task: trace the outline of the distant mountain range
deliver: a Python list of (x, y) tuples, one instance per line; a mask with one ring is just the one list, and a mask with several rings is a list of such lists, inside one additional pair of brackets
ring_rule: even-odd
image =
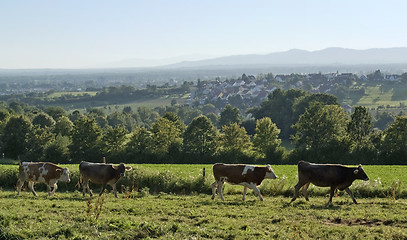
[(379, 48), (363, 50), (359, 50), (340, 48), (328, 48), (316, 51), (310, 51), (295, 49), (283, 52), (279, 52), (262, 55), (258, 54), (242, 55), (228, 56), (210, 59), (195, 61), (186, 61), (165, 66), (171, 68), (196, 68), (220, 66), (229, 66), (238, 65), (242, 66), (255, 65), (260, 65), (264, 66), (269, 65), (279, 66), (290, 65), (301, 65), (305, 66), (316, 65), (320, 66), (333, 65), (350, 65), (389, 64), (407, 64), (407, 47), (401, 47), (397, 48)]

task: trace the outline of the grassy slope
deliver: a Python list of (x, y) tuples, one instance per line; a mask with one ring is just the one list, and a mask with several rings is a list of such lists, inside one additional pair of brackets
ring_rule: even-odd
[(356, 94), (345, 100), (344, 103), (355, 106), (365, 106), (369, 108), (376, 108), (379, 106), (383, 106), (387, 107), (388, 105), (392, 107), (400, 107), (400, 102), (407, 106), (407, 86), (406, 84), (386, 82), (383, 82), (379, 84), (365, 83), (355, 88), (358, 89), (362, 87), (365, 88), (365, 95), (361, 96)]

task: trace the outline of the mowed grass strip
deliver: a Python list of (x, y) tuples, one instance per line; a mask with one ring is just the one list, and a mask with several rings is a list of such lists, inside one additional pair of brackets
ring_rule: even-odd
[(17, 197), (13, 191), (0, 192), (0, 223), (2, 239), (134, 239), (147, 238), (170, 239), (403, 239), (407, 238), (407, 214), (407, 199), (392, 200), (383, 198), (360, 199), (358, 205), (353, 204), (349, 197), (335, 197), (333, 206), (326, 206), (326, 197), (314, 197), (308, 202), (301, 199), (289, 204), (290, 199), (285, 197), (268, 197), (261, 203), (255, 195), (249, 195), (243, 203), (240, 195), (229, 195), (224, 203), (216, 198), (213, 202), (208, 194), (187, 195), (157, 194), (153, 195), (137, 193), (120, 194), (118, 200), (111, 194), (105, 194), (102, 198), (96, 197), (92, 198), (84, 197), (78, 192), (58, 193), (48, 198), (45, 193), (40, 193), (38, 197), (33, 197), (29, 192)]

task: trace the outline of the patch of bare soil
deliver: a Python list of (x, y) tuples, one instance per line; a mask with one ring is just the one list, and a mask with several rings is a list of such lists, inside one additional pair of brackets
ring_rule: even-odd
[(368, 227), (384, 225), (385, 226), (390, 226), (399, 227), (406, 226), (407, 222), (405, 221), (400, 222), (400, 221), (389, 220), (385, 220), (373, 219), (372, 220), (366, 219), (343, 219), (336, 217), (338, 218), (329, 219), (324, 223), (331, 225), (342, 225), (353, 226), (357, 225), (362, 226), (370, 226)]

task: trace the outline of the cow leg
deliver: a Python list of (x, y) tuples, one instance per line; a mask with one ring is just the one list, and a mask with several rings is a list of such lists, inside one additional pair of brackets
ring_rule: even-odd
[(102, 184), (102, 188), (100, 193), (99, 195), (100, 197), (103, 193), (106, 187), (106, 184)]
[(118, 198), (117, 193), (117, 191), (116, 184), (112, 184), (114, 185), (111, 185), (113, 189), (115, 197)]
[(85, 198), (86, 192), (87, 191), (88, 191), (91, 198), (93, 195), (93, 194), (89, 186), (89, 181), (88, 179), (84, 179), (83, 182), (83, 195)]
[(17, 182), (17, 195), (19, 195), (22, 187), (25, 181), (21, 181), (20, 178)]
[(217, 191), (220, 196), (221, 200), (224, 201), (223, 192), (223, 187), (224, 183), (223, 181), (219, 181), (218, 184)]
[(56, 183), (54, 183), (52, 192), (50, 192), (50, 196), (56, 192), (57, 188), (58, 188)]
[(304, 196), (307, 201), (309, 201), (307, 190), (310, 184), (311, 183), (309, 183), (305, 184), (302, 188), (302, 191)]
[(256, 192), (256, 193), (259, 197), (260, 201), (263, 201), (264, 200), (262, 196), (261, 197), (261, 193), (259, 189), (257, 188), (256, 184), (252, 183), (247, 186), (252, 189), (252, 190)]
[(245, 196), (247, 192), (247, 188), (248, 187), (244, 186), (243, 194), (242, 201), (245, 201)]
[(51, 187), (48, 183), (47, 185), (47, 188), (48, 196), (51, 196)]
[(34, 196), (37, 196), (37, 194), (34, 189), (34, 182), (30, 181), (29, 180), (28, 186), (29, 188), (32, 192)]
[(218, 185), (216, 179), (215, 181), (212, 185), (212, 195), (211, 199), (213, 200), (215, 198), (216, 194), (216, 189)]
[(336, 187), (332, 187), (331, 185), (330, 193), (330, 197), (328, 202), (328, 206), (330, 204), (332, 204), (332, 198), (333, 198)]
[(300, 188), (306, 184), (307, 184), (306, 182), (302, 182), (300, 179), (296, 185), (295, 184), (294, 195), (291, 201), (291, 202), (295, 201), (298, 196), (299, 190)]
[(354, 197), (353, 194), (349, 188), (346, 188), (345, 191), (349, 194), (352, 199), (355, 205), (356, 203), (357, 205), (357, 202)]

